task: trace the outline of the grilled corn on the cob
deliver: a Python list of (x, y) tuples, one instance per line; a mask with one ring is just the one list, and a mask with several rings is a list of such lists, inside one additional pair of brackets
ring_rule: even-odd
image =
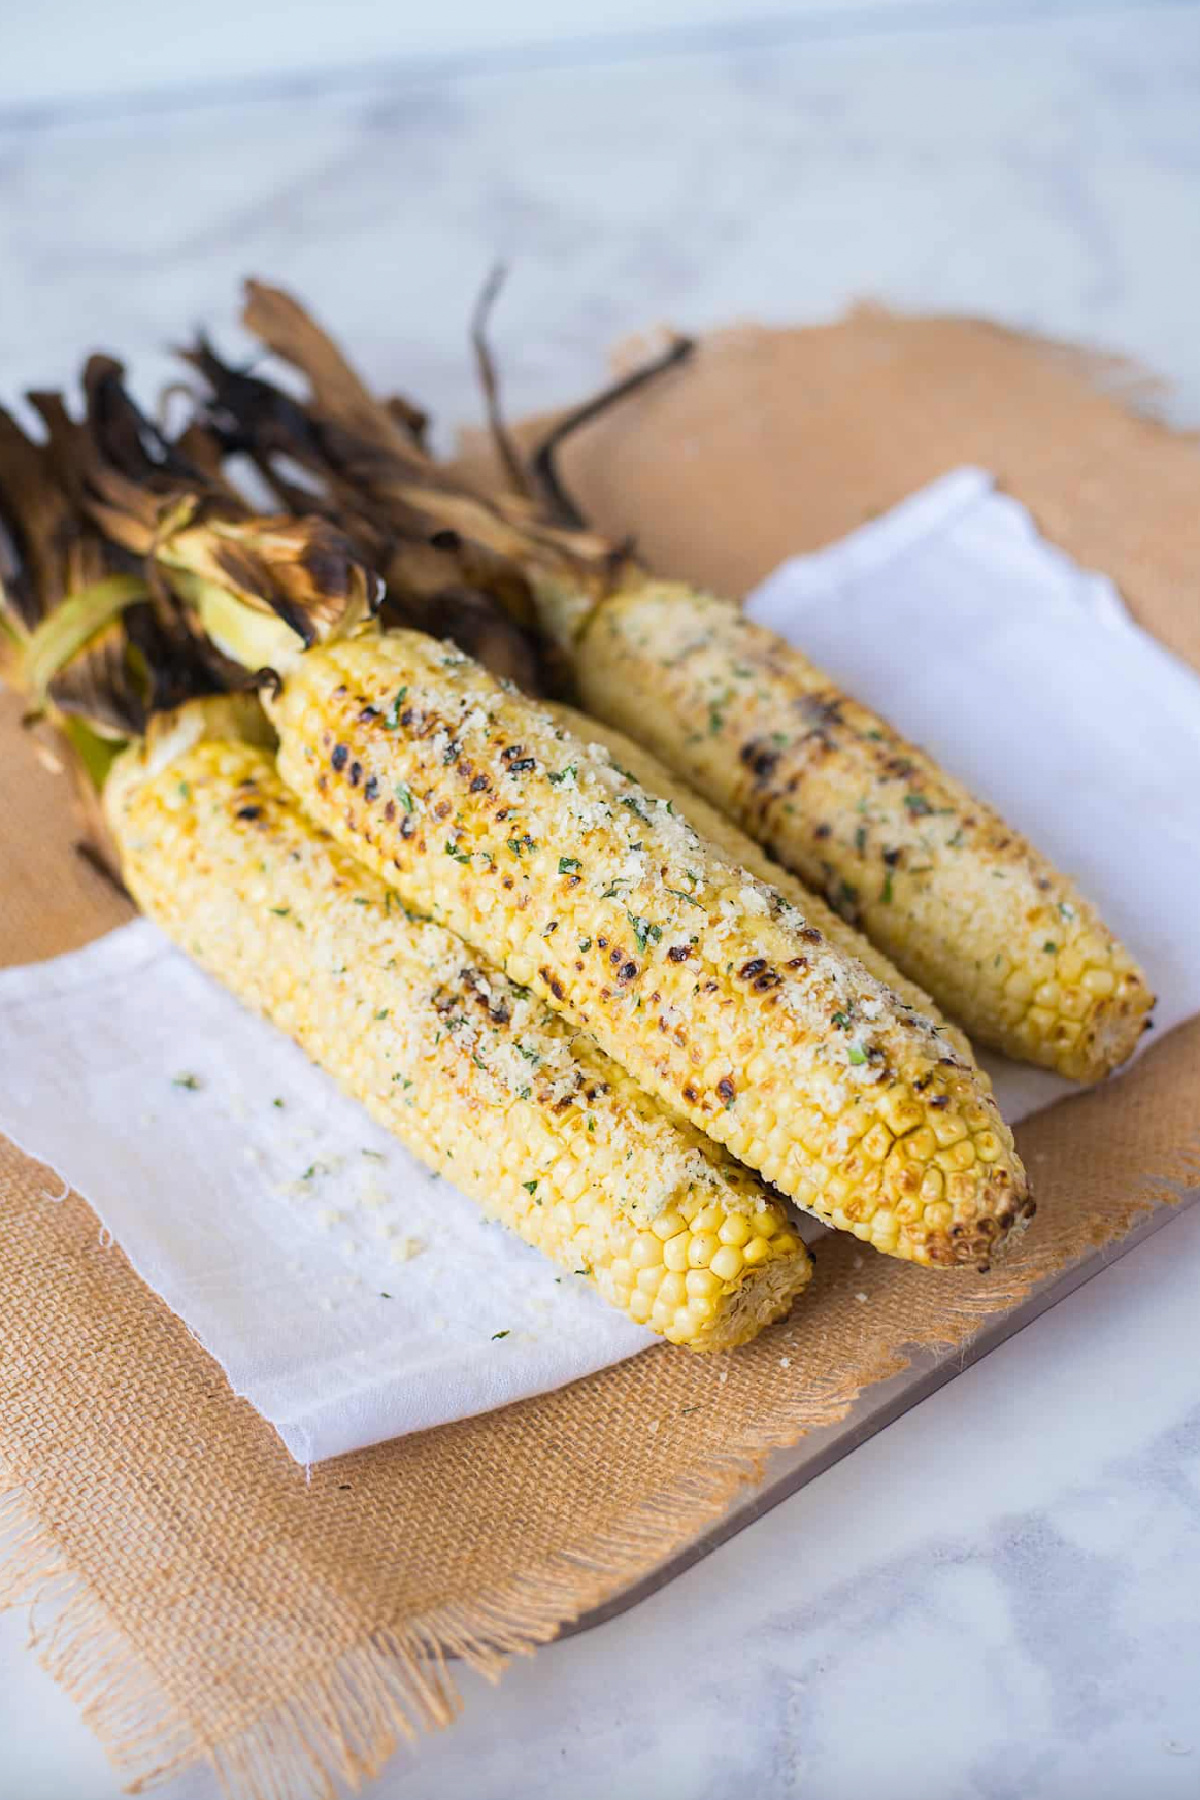
[(701, 1351), (733, 1347), (782, 1314), (809, 1279), (811, 1262), (777, 1198), (687, 1124), (673, 1122), (594, 1046), (434, 923), (408, 918), (398, 897), (307, 820), (264, 747), (205, 734), (205, 708), (192, 704), (148, 750), (130, 749), (117, 763), (106, 787), (106, 810), (128, 885), (144, 911), (238, 996), (281, 1027), (419, 1157), (564, 1268), (585, 1275), (605, 1299), (676, 1343)]
[(858, 960), (877, 980), (890, 988), (904, 1006), (927, 1017), (965, 1064), (974, 1064), (974, 1053), (967, 1037), (958, 1027), (941, 1017), (932, 998), (900, 972), (881, 951), (816, 894), (805, 887), (790, 871), (773, 861), (759, 843), (745, 834), (727, 815), (714, 808), (640, 744), (617, 729), (562, 703), (549, 703), (548, 710), (568, 730), (586, 742), (599, 742), (615, 763), (656, 798), (667, 800), (701, 838), (706, 839), (728, 857), (777, 890), (839, 949)]
[(982, 1043), (1080, 1080), (1095, 1080), (1128, 1058), (1143, 1030), (1152, 999), (1140, 970), (1078, 890), (996, 815), (874, 714), (845, 696), (801, 653), (744, 617), (734, 606), (679, 584), (646, 581), (612, 594), (596, 607), (575, 646), (574, 667), (584, 705), (642, 740), (835, 905)]
[(470, 659), (418, 633), (366, 631), (293, 655), (267, 708), (280, 736), (279, 771), (313, 818), (415, 906), (449, 927), (591, 1034), (637, 1080), (819, 1217), (889, 1253), (926, 1263), (981, 1262), (1032, 1209), (1012, 1138), (974, 1069), (961, 1063), (929, 1024), (835, 947), (778, 893), (701, 841), (666, 801), (656, 802), (593, 747), (571, 736), (539, 707), (498, 683)]

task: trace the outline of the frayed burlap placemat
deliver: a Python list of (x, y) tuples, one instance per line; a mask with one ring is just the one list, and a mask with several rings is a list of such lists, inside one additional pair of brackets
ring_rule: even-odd
[[(296, 1800), (375, 1771), (402, 1736), (449, 1719), (455, 1702), (448, 1655), (490, 1672), (648, 1571), (717, 1516), (770, 1450), (842, 1417), (863, 1385), (901, 1370), (909, 1346), (961, 1345), (985, 1314), (1016, 1302), (1032, 1283), (1126, 1231), (1136, 1213), (1197, 1172), (1200, 1023), (1178, 1030), (1119, 1081), (1034, 1119), (1018, 1133), (1041, 1203), (1034, 1228), (992, 1275), (924, 1273), (862, 1252), (845, 1237), (822, 1243), (814, 1287), (788, 1323), (736, 1354), (707, 1360), (660, 1348), (553, 1395), (324, 1465), (307, 1480), (175, 1318), (140, 1284), (79, 1198), (58, 1201), (48, 1172), (0, 1143), (0, 1466), (10, 1493), (0, 1517), (0, 1586), (9, 1601), (38, 1595), (38, 1653), (79, 1703), (127, 1782), (139, 1783), (207, 1757), (237, 1795)], [(697, 362), (591, 432), (570, 454), (567, 471), (599, 525), (636, 536), (658, 566), (739, 592), (788, 554), (830, 540), (956, 463), (980, 462), (1029, 505), (1047, 535), (1116, 578), (1141, 621), (1200, 668), (1200, 454), (1102, 391), (1091, 365), (971, 322), (898, 320), (872, 311), (820, 331), (737, 331), (709, 341)], [(58, 779), (36, 767), (10, 704), (0, 715), (0, 959), (29, 960), (76, 945), (123, 917), (122, 901), (73, 852)]]

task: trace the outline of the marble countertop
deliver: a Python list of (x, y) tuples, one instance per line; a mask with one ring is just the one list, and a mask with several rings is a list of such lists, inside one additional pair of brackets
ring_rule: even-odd
[[(1200, 8), (1047, 4), (1011, 9), (910, 7), (766, 45), (569, 61), (538, 69), (367, 79), (284, 94), (0, 128), (0, 392), (67, 380), (84, 348), (107, 346), (135, 361), (148, 393), (171, 367), (160, 346), (202, 319), (231, 334), (238, 278), (251, 271), (295, 285), (349, 342), (378, 383), (414, 387), (448, 421), (475, 411), (464, 324), (484, 269), (500, 254), (515, 267), (499, 324), (513, 410), (561, 399), (594, 382), (611, 339), (664, 318), (694, 328), (739, 317), (825, 318), (865, 294), (908, 308), (963, 310), (1132, 354), (1169, 379), (1171, 416), (1200, 426)], [(587, 1800), (618, 1791), (634, 1800), (720, 1800), (742, 1792), (823, 1800), (1172, 1800), (1200, 1793), (1200, 1406), (1195, 1295), (1200, 1289), (1200, 1209), (1192, 1210), (673, 1584), (623, 1617), (518, 1664), (495, 1690), (466, 1679), (463, 1721), (398, 1759), (370, 1791), (374, 1800)], [(118, 1786), (75, 1711), (23, 1651), (24, 1620), (0, 1619), (0, 1800), (112, 1800)], [(205, 1774), (165, 1789), (171, 1800), (215, 1800)]]

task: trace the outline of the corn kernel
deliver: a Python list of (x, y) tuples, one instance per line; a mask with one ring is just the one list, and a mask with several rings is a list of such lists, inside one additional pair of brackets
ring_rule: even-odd
[(688, 1261), (691, 1268), (706, 1268), (719, 1247), (719, 1240), (714, 1233), (702, 1232), (693, 1234), (690, 1240), (688, 1250)]
[(689, 1266), (688, 1259), (690, 1235), (685, 1232), (668, 1240), (663, 1247), (663, 1260), (668, 1270), (673, 1272), (685, 1270)]
[(719, 1276), (713, 1274), (712, 1269), (689, 1269), (685, 1278), (689, 1300), (703, 1299), (707, 1295), (719, 1294), (721, 1290), (721, 1281)]
[(734, 1280), (741, 1271), (744, 1259), (740, 1248), (731, 1245), (723, 1244), (721, 1248), (715, 1253), (709, 1266), (711, 1272), (725, 1282)]
[(663, 1277), (659, 1290), (659, 1297), (674, 1308), (686, 1303), (687, 1295), (686, 1277), (681, 1273), (668, 1272)]
[(753, 1234), (751, 1225), (743, 1213), (728, 1213), (717, 1234), (723, 1246), (739, 1248), (747, 1242)]
[(639, 1234), (634, 1243), (629, 1258), (632, 1268), (639, 1270), (644, 1270), (661, 1264), (663, 1259), (663, 1244), (650, 1232)]

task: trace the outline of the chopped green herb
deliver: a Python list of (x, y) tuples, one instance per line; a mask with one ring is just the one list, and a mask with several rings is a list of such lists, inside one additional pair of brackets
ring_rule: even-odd
[(856, 1045), (849, 1045), (847, 1053), (849, 1062), (853, 1065), (861, 1065), (866, 1063), (867, 1057), (864, 1051)]
[(909, 812), (915, 816), (930, 815), (934, 810), (928, 800), (923, 794), (915, 793), (907, 793), (904, 798), (904, 803)]
[(893, 875), (890, 867), (886, 873), (881, 896), (881, 902), (890, 904), (893, 900), (894, 896), (893, 885)]
[(472, 859), (470, 853), (462, 851), (460, 847), (450, 840), (446, 840), (444, 847), (445, 853), (458, 862), (468, 865)]
[(510, 1334), (510, 1330), (506, 1329), (492, 1334), (492, 1341), (497, 1341), (505, 1338)]
[(539, 1053), (535, 1050), (531, 1049), (518, 1041), (515, 1046), (519, 1054), (526, 1060), (532, 1063), (536, 1064), (540, 1059)]
[(198, 1077), (191, 1073), (182, 1073), (172, 1078), (172, 1085), (191, 1091), (198, 1091), (202, 1088), (202, 1084)]
[(1067, 922), (1073, 921), (1077, 915), (1074, 907), (1065, 901), (1058, 903), (1058, 910), (1063, 920)]
[(375, 1016), (375, 1021), (382, 1021), (387, 1019), (389, 1009), (386, 1008), (376, 1011)]
[(703, 911), (703, 902), (698, 900), (693, 896), (683, 891), (668, 887), (666, 891)]
[(269, 909), (275, 916), (285, 917), (289, 916), (291, 909), (288, 907), (273, 907)]
[(285, 1107), (285, 1102), (283, 1098), (277, 1097), (273, 1099), (272, 1104), (275, 1108), (282, 1109)]
[(407, 813), (412, 813), (415, 809), (415, 803), (410, 788), (402, 781), (396, 781), (394, 788), (395, 795)]
[(839, 1009), (832, 1014), (832, 1023), (837, 1027), (844, 1030), (849, 1028), (850, 1020), (848, 1013)]
[(365, 1158), (383, 1163), (386, 1159), (384, 1154), (371, 1148), (361, 1147), (360, 1153)]
[(558, 869), (559, 873), (564, 875), (580, 869), (582, 865), (579, 859), (568, 856), (559, 857)]
[(191, 791), (190, 784), (185, 780), (180, 780), (177, 785), (177, 790), (180, 796), (185, 800), (191, 799)]
[(393, 699), (385, 716), (384, 722), (387, 729), (396, 730), (399, 726), (399, 714), (407, 695), (408, 689), (406, 685), (400, 687)]
[(865, 851), (867, 834), (865, 826), (861, 825), (856, 828), (855, 839), (856, 847), (860, 854)]
[(591, 949), (593, 940), (589, 937), (579, 940), (578, 948), (581, 954), (585, 954)]
[(548, 778), (552, 785), (558, 785), (568, 778), (576, 775), (576, 767), (572, 764), (558, 772), (548, 771)]
[(639, 952), (644, 954), (648, 941), (657, 942), (661, 940), (662, 934), (661, 927), (626, 911), (633, 931)]
[(1043, 952), (1047, 954), (1055, 954), (1058, 949), (1057, 943), (1051, 940), (1046, 940), (1043, 945)]
[(535, 1178), (522, 1183), (523, 1188), (530, 1194), (535, 1194), (538, 1186), (538, 1179)]

